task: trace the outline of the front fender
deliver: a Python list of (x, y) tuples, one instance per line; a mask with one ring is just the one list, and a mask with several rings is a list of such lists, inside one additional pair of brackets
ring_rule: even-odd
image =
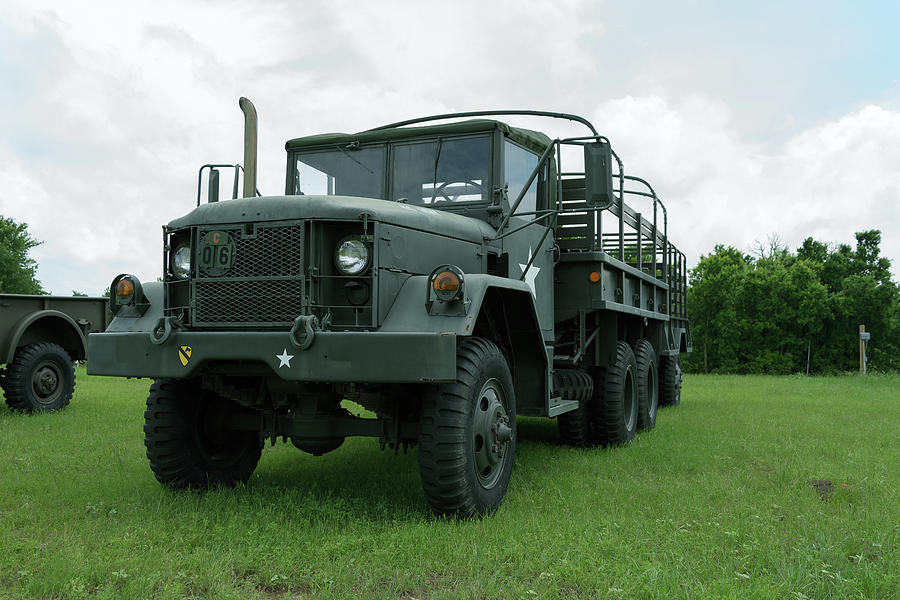
[(86, 350), (85, 337), (77, 323), (68, 315), (60, 311), (54, 310), (43, 310), (31, 314), (19, 321), (12, 330), (2, 354), (5, 363), (9, 363), (13, 360), (16, 351), (30, 327), (42, 321), (63, 321), (65, 329), (48, 339), (34, 341), (51, 341), (62, 346), (75, 358), (84, 357)]
[(384, 320), (380, 331), (390, 331), (403, 332), (416, 331), (440, 333), (448, 332), (461, 336), (471, 336), (489, 289), (496, 288), (515, 292), (520, 301), (528, 305), (537, 329), (536, 311), (530, 288), (525, 282), (486, 274), (465, 274), (465, 307), (456, 307), (460, 310), (443, 311), (437, 304), (430, 314), (426, 306), (427, 276), (412, 276), (407, 278), (397, 295), (389, 312)]
[(410, 276), (400, 290), (379, 331), (449, 333), (459, 336), (477, 335), (492, 338), (504, 351), (512, 371), (517, 397), (517, 409), (520, 414), (532, 416), (549, 416), (551, 391), (549, 372), (550, 359), (544, 344), (531, 289), (525, 282), (484, 274), (465, 274), (465, 302), (454, 306), (441, 306), (435, 302), (430, 313), (426, 304), (428, 276)]

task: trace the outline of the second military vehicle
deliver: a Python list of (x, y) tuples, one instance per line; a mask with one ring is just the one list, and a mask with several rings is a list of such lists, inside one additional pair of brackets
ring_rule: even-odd
[[(626, 175), (608, 140), (581, 116), (535, 111), (472, 112), (421, 118), (352, 134), (325, 134), (288, 140), (285, 196), (256, 197), (256, 110), (241, 98), (245, 119), (244, 197), (218, 202), (218, 165), (208, 165), (210, 200), (178, 218), (164, 227), (163, 283), (141, 283), (134, 275), (120, 274), (112, 283), (110, 305), (116, 316), (106, 333), (90, 336), (89, 373), (153, 378), (145, 414), (145, 444), (151, 468), (160, 482), (177, 488), (246, 482), (256, 466), (265, 440), (288, 439), (301, 450), (318, 455), (337, 449), (347, 436), (372, 436), (390, 449), (418, 445), (419, 469), (426, 499), (436, 514), (479, 515), (496, 509), (506, 493), (514, 463), (518, 415), (557, 418), (562, 439), (575, 445), (627, 443), (638, 429), (654, 427), (658, 404), (678, 404), (681, 385), (679, 354), (692, 347), (685, 308), (686, 260), (668, 239), (665, 208), (648, 182)], [(585, 136), (559, 139), (492, 119), (506, 115), (570, 119), (589, 128)], [(341, 404), (345, 398), (365, 407), (372, 416), (354, 416)], [(627, 196), (645, 204), (641, 213), (624, 203)]]
[(103, 331), (107, 323), (107, 298), (97, 298), (7, 294), (0, 294), (0, 364), (5, 363), (5, 368), (0, 371), (0, 383), (6, 402), (11, 409), (23, 412), (49, 412), (61, 409), (69, 404), (75, 385), (73, 361), (86, 359), (86, 340), (89, 333)]

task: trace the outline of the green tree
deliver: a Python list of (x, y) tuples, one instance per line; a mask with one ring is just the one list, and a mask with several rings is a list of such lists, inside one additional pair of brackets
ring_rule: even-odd
[(37, 262), (29, 256), (29, 251), (41, 243), (31, 237), (27, 230), (27, 224), (17, 222), (10, 218), (0, 216), (0, 293), (37, 294), (42, 294), (46, 292), (36, 278)]
[(900, 289), (890, 278), (890, 260), (880, 256), (881, 233), (875, 229), (856, 233), (856, 249), (845, 243), (832, 247), (808, 237), (794, 254), (776, 244), (761, 246), (755, 257), (743, 255), (734, 248), (717, 245), (713, 254), (702, 256), (696, 268), (691, 272), (688, 302), (695, 352), (684, 361), (688, 370), (739, 373), (781, 373), (806, 372), (808, 359), (810, 372), (829, 372), (853, 370), (858, 366), (858, 326), (863, 323), (872, 334), (869, 367), (886, 370), (900, 369)]
[(691, 317), (691, 325), (695, 351), (685, 359), (685, 367), (690, 370), (706, 372), (715, 371), (734, 372), (738, 371), (738, 350), (741, 342), (742, 330), (739, 315), (741, 311), (740, 298), (752, 264), (752, 258), (729, 246), (717, 245), (713, 254), (702, 256), (697, 266), (690, 274), (690, 291), (688, 295), (688, 313)]
[(785, 374), (805, 371), (807, 354), (813, 337), (828, 314), (827, 289), (820, 281), (815, 269), (807, 260), (799, 260), (785, 252), (768, 258), (757, 260), (749, 274), (741, 299), (743, 352), (739, 352), (739, 372)]
[(900, 290), (890, 277), (890, 260), (880, 255), (881, 232), (875, 229), (856, 233), (856, 250), (847, 244), (841, 244), (831, 249), (821, 243), (808, 238), (798, 250), (798, 256), (807, 257), (819, 273), (822, 281), (829, 291), (827, 300), (829, 311), (813, 341), (812, 369), (818, 372), (848, 371), (858, 369), (858, 327), (863, 324), (873, 335), (869, 356), (872, 368), (888, 370), (900, 369)]

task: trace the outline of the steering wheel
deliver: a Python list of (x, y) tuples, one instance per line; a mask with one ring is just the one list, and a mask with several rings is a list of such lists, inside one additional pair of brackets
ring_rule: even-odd
[(439, 195), (449, 202), (454, 202), (446, 192), (446, 187), (454, 185), (461, 184), (474, 187), (481, 195), (483, 199), (486, 195), (484, 187), (480, 184), (473, 180), (454, 180), (452, 181), (448, 181), (441, 184), (435, 189), (433, 196), (433, 203), (438, 194)]

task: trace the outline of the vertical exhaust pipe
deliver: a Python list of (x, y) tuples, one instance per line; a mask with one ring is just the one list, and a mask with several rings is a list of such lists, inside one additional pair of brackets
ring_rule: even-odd
[(240, 97), (239, 102), (240, 108), (244, 114), (245, 121), (244, 130), (244, 171), (243, 194), (244, 198), (256, 196), (257, 182), (257, 113), (255, 108), (251, 101), (244, 97)]

